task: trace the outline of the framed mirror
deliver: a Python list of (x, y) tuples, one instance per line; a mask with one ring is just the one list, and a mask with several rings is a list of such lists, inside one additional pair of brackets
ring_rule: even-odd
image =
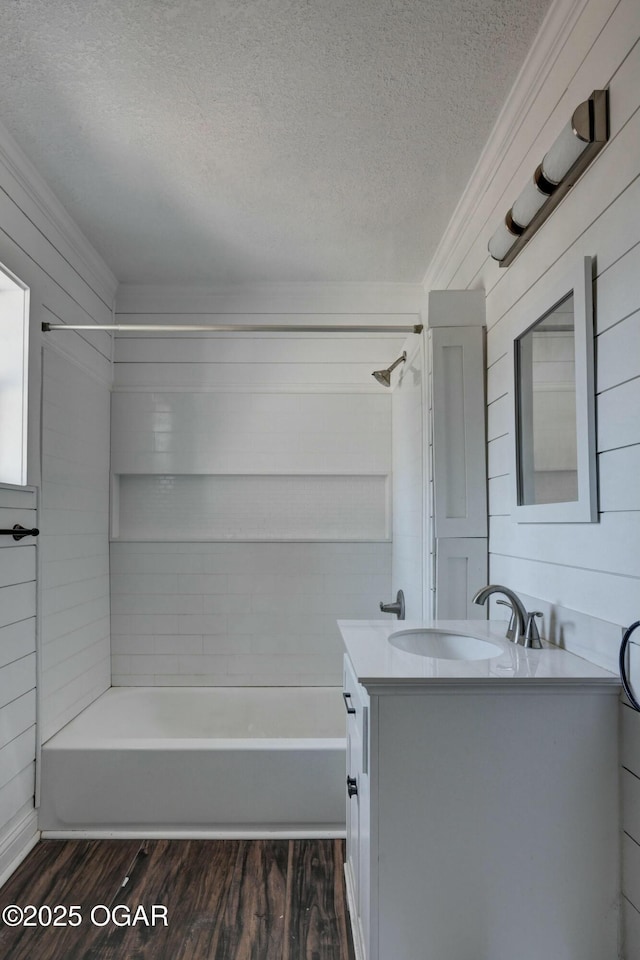
[(598, 518), (597, 507), (592, 282), (592, 259), (585, 257), (575, 272), (546, 287), (543, 295), (525, 296), (518, 306), (513, 339), (512, 381), (514, 456), (514, 515), (517, 522), (595, 522)]

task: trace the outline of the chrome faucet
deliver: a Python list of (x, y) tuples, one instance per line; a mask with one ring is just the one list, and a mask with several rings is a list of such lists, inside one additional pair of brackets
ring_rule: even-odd
[(480, 605), (484, 604), (493, 593), (502, 593), (508, 600), (497, 600), (498, 604), (510, 607), (511, 611), (511, 616), (507, 630), (506, 637), (515, 643), (538, 650), (542, 647), (541, 640), (535, 618), (544, 615), (539, 611), (527, 612), (522, 602), (515, 592), (504, 586), (495, 584), (486, 586), (477, 592), (472, 601)]

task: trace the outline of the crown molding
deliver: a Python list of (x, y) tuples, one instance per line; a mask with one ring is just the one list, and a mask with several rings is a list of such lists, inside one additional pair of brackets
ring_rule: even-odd
[(64, 242), (68, 251), (59, 250), (62, 254), (111, 310), (118, 287), (118, 280), (100, 255), (91, 244), (35, 167), (18, 145), (4, 125), (0, 122), (0, 163), (25, 192), (36, 207), (45, 224), (36, 224), (46, 236), (50, 227)]
[(493, 127), (483, 150), (426, 271), (422, 284), (427, 291), (437, 285), (442, 272), (464, 236), (464, 228), (471, 221), (478, 206), (482, 200), (485, 186), (510, 148), (519, 131), (520, 121), (530, 110), (577, 21), (590, 0), (556, 0), (548, 11)]

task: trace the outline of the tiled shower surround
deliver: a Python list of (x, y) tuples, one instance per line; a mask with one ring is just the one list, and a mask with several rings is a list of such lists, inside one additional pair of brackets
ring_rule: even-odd
[[(374, 384), (373, 392), (337, 392), (333, 384), (308, 384), (292, 393), (279, 385), (277, 393), (239, 381), (234, 392), (217, 389), (219, 367), (209, 339), (173, 337), (156, 342), (145, 363), (138, 360), (137, 340), (124, 339), (117, 349), (112, 410), (111, 468), (113, 475), (111, 566), (113, 685), (341, 685), (342, 646), (335, 620), (379, 617), (379, 602), (390, 598), (392, 553), (390, 512), (391, 454), (391, 394)], [(286, 341), (243, 341), (242, 352), (259, 359), (261, 351), (287, 348)], [(252, 363), (253, 376), (264, 382), (274, 375), (275, 363)], [(184, 383), (184, 350), (189, 350), (191, 384)], [(147, 390), (151, 380), (162, 376), (166, 388)], [(384, 358), (389, 350), (386, 339), (378, 349)], [(204, 377), (211, 389), (195, 387)], [(315, 356), (313, 343), (300, 347)]]
[(221, 543), (128, 543), (111, 544), (113, 685), (315, 685), (341, 683), (341, 643), (335, 620), (339, 618), (376, 618), (379, 600), (388, 599), (391, 570), (391, 543)]

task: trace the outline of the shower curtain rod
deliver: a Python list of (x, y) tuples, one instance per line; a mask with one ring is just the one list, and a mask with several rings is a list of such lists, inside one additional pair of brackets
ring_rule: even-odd
[(216, 325), (196, 324), (94, 324), (80, 325), (43, 322), (42, 327), (43, 332), (56, 332), (61, 330), (74, 331), (84, 330), (89, 331), (138, 332), (199, 332), (278, 333), (396, 333), (418, 334), (423, 331), (423, 324), (403, 325), (259, 325), (235, 324)]

